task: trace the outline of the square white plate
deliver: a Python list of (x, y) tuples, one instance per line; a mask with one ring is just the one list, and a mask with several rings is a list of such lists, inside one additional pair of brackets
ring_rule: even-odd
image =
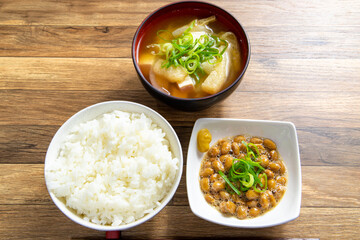
[[(293, 123), (287, 122), (256, 120), (201, 118), (196, 121), (190, 139), (187, 157), (186, 177), (186, 181), (189, 204), (193, 213), (199, 217), (211, 222), (231, 227), (248, 228), (257, 228), (275, 226), (293, 220), (299, 216), (301, 201), (301, 170), (299, 150), (296, 129)], [(287, 189), (283, 197), (279, 203), (275, 208), (263, 215), (252, 219), (241, 220), (235, 217), (226, 217), (213, 207), (207, 203), (200, 188), (199, 179), (200, 164), (204, 154), (197, 150), (197, 132), (203, 128), (207, 128), (210, 132), (212, 136), (211, 146), (221, 138), (243, 134), (253, 136), (263, 137), (272, 139), (277, 145), (280, 155), (284, 161), (288, 172), (288, 178)]]

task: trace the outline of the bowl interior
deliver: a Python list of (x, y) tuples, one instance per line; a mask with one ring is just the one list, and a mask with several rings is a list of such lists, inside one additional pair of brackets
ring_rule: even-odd
[[(189, 144), (187, 159), (186, 179), (189, 204), (194, 214), (208, 221), (223, 225), (234, 227), (255, 228), (272, 226), (281, 224), (294, 219), (299, 215), (301, 198), (301, 180), (300, 161), (296, 131), (295, 127), (292, 123), (286, 122), (246, 120), (226, 119), (218, 119), (204, 118), (196, 121), (194, 126)], [(206, 202), (201, 191), (199, 183), (199, 178), (200, 164), (204, 154), (197, 151), (197, 132), (203, 128), (208, 128), (212, 136), (211, 145), (221, 138), (241, 134), (256, 136), (266, 137), (274, 140), (277, 144), (279, 152), (283, 159), (287, 168), (288, 174), (288, 179), (287, 190), (279, 204), (273, 209), (261, 216), (251, 219), (245, 220), (241, 220), (234, 217), (226, 217)]]
[[(134, 36), (132, 48), (132, 55), (135, 68), (143, 83), (157, 92), (162, 95), (177, 99), (177, 98), (166, 94), (152, 86), (147, 78), (147, 74), (142, 71), (139, 66), (139, 51), (146, 42), (149, 35), (163, 28), (159, 28), (159, 26), (165, 26), (169, 23), (168, 19), (173, 19), (177, 17), (182, 18), (188, 18), (190, 20), (197, 18), (203, 18), (215, 15), (217, 19), (222, 25), (224, 30), (233, 32), (237, 37), (240, 49), (241, 59), (241, 72), (238, 77), (230, 86), (218, 93), (204, 98), (213, 97), (225, 91), (235, 85), (239, 81), (240, 81), (248, 65), (250, 57), (250, 48), (248, 38), (244, 30), (238, 21), (230, 14), (226, 11), (212, 4), (201, 2), (189, 2), (179, 2), (167, 5), (157, 10), (151, 14), (142, 22)], [(191, 100), (183, 98), (179, 98), (180, 99)], [(195, 98), (198, 99), (204, 99), (202, 98)]]
[(93, 105), (82, 110), (74, 115), (61, 126), (53, 138), (48, 148), (45, 160), (45, 169), (46, 167), (46, 162), (50, 159), (57, 158), (60, 146), (74, 126), (86, 121), (94, 119), (100, 115), (114, 110), (118, 110), (137, 113), (144, 113), (154, 121), (166, 133), (166, 137), (170, 143), (172, 153), (179, 159), (179, 168), (173, 185), (170, 191), (162, 201), (160, 206), (157, 207), (153, 212), (134, 222), (129, 224), (118, 226), (108, 226), (100, 225), (86, 221), (73, 212), (73, 211), (65, 206), (64, 202), (60, 201), (53, 193), (49, 191), (50, 196), (57, 207), (68, 217), (77, 223), (90, 228), (103, 231), (107, 231), (124, 230), (138, 225), (150, 219), (158, 213), (171, 199), (176, 191), (180, 181), (182, 173), (183, 163), (182, 149), (178, 138), (175, 132), (167, 120), (153, 110), (140, 104), (124, 101), (112, 101), (108, 102), (105, 102)]

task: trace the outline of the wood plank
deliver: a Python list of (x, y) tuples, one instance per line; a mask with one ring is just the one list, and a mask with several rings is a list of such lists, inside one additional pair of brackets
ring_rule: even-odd
[(285, 91), (289, 92), (296, 91), (315, 91), (319, 92), (332, 91), (346, 92), (353, 91), (360, 91), (360, 82), (357, 76), (360, 76), (360, 60), (354, 59), (285, 59), (263, 58), (256, 60), (251, 60), (243, 80), (237, 91)]
[[(344, 183), (349, 183), (360, 178), (359, 167), (331, 166), (302, 166), (302, 207), (329, 207), (336, 208), (360, 208), (360, 195), (359, 197), (360, 188), (359, 184), (342, 184), (340, 190), (337, 186), (335, 192), (334, 188), (338, 183), (339, 178)], [(0, 200), (0, 204), (23, 205), (31, 205), (35, 204), (42, 205), (51, 205), (53, 204), (47, 191), (44, 178), (44, 164), (1, 164), (2, 170), (0, 173), (0, 190), (2, 197)], [(184, 172), (178, 189), (174, 197), (169, 205), (184, 206), (188, 205), (185, 176), (186, 174), (185, 165)]]
[(46, 187), (44, 177), (44, 164), (0, 164), (2, 170), (0, 173), (1, 184), (0, 188), (2, 192), (2, 199), (0, 204), (16, 204), (27, 205), (36, 204), (47, 205), (52, 204), (52, 201)]
[(143, 89), (143, 88), (137, 76), (131, 59), (117, 59), (113, 58), (105, 59), (73, 58), (19, 58), (15, 57), (13, 58), (0, 58), (0, 89), (32, 89), (47, 90), (45, 89), (55, 90), (59, 89), (66, 90), (115, 90), (113, 89), (130, 90)]
[(131, 47), (132, 39), (137, 28), (135, 27), (127, 27), (123, 26), (119, 27), (97, 26), (93, 27), (71, 26), (14, 26), (8, 25), (6, 26), (0, 26), (0, 36), (2, 40), (0, 43), (0, 56), (9, 56), (13, 57), (24, 56), (49, 57), (112, 57), (131, 57)]
[(272, 64), (274, 59), (288, 58), (297, 59), (306, 59), (310, 58), (320, 59), (329, 58), (333, 59), (352, 58), (359, 58), (360, 50), (359, 51), (360, 41), (359, 24), (344, 27), (342, 26), (335, 26), (331, 25), (318, 27), (315, 23), (313, 26), (297, 26), (299, 27), (290, 26), (272, 27), (274, 26), (260, 27), (247, 27), (246, 31), (249, 37), (251, 46), (252, 58), (268, 58), (268, 63)]
[[(217, 237), (226, 238), (228, 237), (236, 239), (240, 237), (247, 239), (251, 237), (258, 237), (267, 238), (270, 236), (281, 238), (299, 238), (304, 237), (326, 239), (353, 239), (358, 236), (358, 232), (353, 226), (358, 224), (360, 215), (358, 210), (350, 208), (346, 209), (314, 208), (303, 208), (298, 219), (286, 224), (261, 230), (257, 229), (237, 229), (218, 225), (208, 222), (197, 217), (186, 207), (177, 208), (170, 206), (166, 208), (151, 222), (146, 223), (123, 233), (123, 237), (144, 238), (148, 237), (148, 231), (159, 237), (172, 237), (180, 236), (180, 238), (186, 238), (199, 237), (206, 238), (211, 237), (215, 238)], [(175, 224), (182, 219), (183, 225)], [(329, 228), (329, 222), (331, 222), (331, 228)], [(174, 214), (169, 214), (176, 211)]]
[[(344, 167), (346, 168), (338, 167), (324, 167), (302, 167), (302, 182), (303, 180), (302, 191), (303, 194), (302, 199), (305, 203), (307, 207), (318, 207), (322, 206), (326, 207), (330, 205), (342, 208), (360, 207), (359, 200), (360, 202), (360, 187), (355, 184), (350, 184), (356, 179), (360, 179), (360, 173), (358, 168)], [(342, 179), (339, 187), (335, 187), (340, 184), (338, 179)], [(333, 189), (334, 187), (338, 190)]]
[[(116, 89), (129, 90), (138, 90), (143, 88), (137, 76), (131, 59), (127, 58), (123, 59), (113, 58), (106, 59), (102, 58), (32, 58), (4, 57), (0, 59), (0, 90), (11, 89), (42, 90), (112, 90)], [(323, 92), (330, 91), (345, 92), (356, 91), (360, 92), (360, 82), (357, 77), (360, 76), (360, 59), (271, 59), (264, 58), (251, 61), (245, 76), (240, 86), (236, 91), (264, 91), (268, 92), (285, 91), (291, 92), (298, 91), (307, 91), (309, 90)]]
[[(0, 43), (0, 57), (9, 57), (86, 57), (124, 57), (131, 58), (131, 46), (133, 37), (137, 27), (133, 26), (54, 26), (48, 25), (42, 26), (0, 25), (0, 36), (2, 40)], [(320, 59), (327, 58), (338, 59), (359, 58), (360, 52), (360, 26), (332, 26), (305, 26), (297, 27), (295, 32), (293, 26), (267, 27), (254, 27), (250, 26), (246, 28), (250, 40), (252, 53), (251, 58), (256, 60), (265, 58), (267, 64), (275, 65), (274, 60), (283, 58), (292, 59)]]
[(52, 138), (55, 134), (59, 127), (60, 126), (2, 126), (0, 129), (0, 163), (18, 164), (21, 163), (27, 164), (36, 163), (44, 163), (45, 157), (46, 152)]
[(360, 128), (349, 128), (325, 127), (315, 128), (317, 127), (310, 127), (308, 128), (297, 128), (299, 141), (299, 146), (302, 164), (307, 165), (317, 165), (322, 166), (329, 165), (338, 166), (342, 165), (355, 166), (359, 166), (357, 158), (358, 158), (360, 149)]
[[(358, 159), (360, 152), (360, 128), (310, 127), (304, 128), (297, 128), (298, 133), (301, 162), (302, 166), (360, 166)], [(49, 144), (52, 138), (60, 126), (56, 126), (46, 125), (42, 126), (22, 125), (5, 125), (0, 127), (0, 163), (11, 164), (40, 164), (44, 162), (46, 152)], [(170, 122), (173, 126), (182, 144), (183, 154), (186, 160), (188, 145), (191, 134), (193, 123), (188, 121), (185, 125), (181, 122)], [(341, 152), (339, 147), (333, 146), (341, 146)]]
[[(354, 226), (358, 225), (360, 216), (358, 208), (302, 208), (299, 218), (291, 222), (279, 226), (263, 229), (239, 229), (222, 226), (208, 222), (197, 217), (193, 214), (188, 206), (166, 206), (157, 216), (145, 223), (136, 227), (122, 232), (123, 239), (169, 239), (204, 238), (229, 237), (232, 239), (238, 238), (249, 239), (249, 237), (260, 237), (264, 238), (270, 236), (278, 238), (304, 238), (337, 239), (356, 239), (358, 236), (358, 231)], [(11, 233), (11, 238), (18, 239), (98, 239), (104, 238), (105, 232), (96, 231), (80, 226), (68, 219), (53, 205), (48, 206), (40, 205), (0, 205), (0, 212), (1, 216), (4, 221), (0, 221), (0, 238), (9, 238), (9, 233)], [(21, 223), (22, 230), (19, 232), (19, 223)]]
[[(44, 1), (34, 0), (31, 1), (21, 0), (14, 1), (10, 0), (3, 0), (0, 6), (0, 25), (60, 25), (95, 26), (138, 26), (145, 17), (153, 11), (162, 6), (173, 1), (153, 1), (149, 0), (143, 1), (118, 1), (114, 0), (102, 1), (90, 1), (84, 2), (80, 0), (72, 1), (55, 1), (48, 0)], [(360, 3), (357, 1), (338, 1), (334, 0), (324, 1), (275, 1), (259, 0), (255, 1), (249, 0), (244, 0), (239, 3), (237, 0), (219, 2), (214, 0), (208, 1), (227, 10), (238, 18), (241, 23), (245, 26), (276, 26), (280, 25), (295, 26), (322, 26), (335, 25), (339, 26), (348, 25), (359, 25), (359, 15)]]
[[(0, 125), (60, 125), (79, 110), (96, 103), (112, 100), (124, 100), (137, 102), (153, 108), (171, 122), (180, 122), (189, 126), (197, 119), (201, 117), (255, 119), (291, 121), (298, 127), (317, 127), (330, 126), (356, 128), (360, 128), (360, 113), (357, 109), (360, 104), (360, 95), (356, 92), (249, 92), (237, 91), (224, 101), (215, 107), (197, 113), (177, 111), (155, 100), (144, 90), (124, 91), (120, 90), (112, 91), (69, 91), (19, 90), (0, 90), (0, 108), (3, 112), (0, 116)], [(29, 105), (29, 101), (36, 103)]]
[(86, 239), (94, 239), (91, 237), (100, 237), (104, 238), (105, 234), (106, 233), (89, 229), (73, 222), (60, 212), (55, 205), (0, 205), (0, 214), (2, 221), (0, 221), (0, 239), (71, 239), (79, 237)]

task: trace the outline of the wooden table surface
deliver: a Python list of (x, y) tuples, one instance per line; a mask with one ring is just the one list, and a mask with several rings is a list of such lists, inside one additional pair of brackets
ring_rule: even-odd
[(63, 215), (52, 202), (46, 190), (43, 173), (45, 153), (50, 142), (57, 129), (73, 114), (89, 105), (110, 100), (126, 100), (141, 103), (159, 112), (172, 124), (180, 139), (186, 157), (191, 130), (196, 119), (203, 117), (276, 120), (293, 122), (297, 127), (302, 169), (302, 199), (300, 216), (295, 220), (280, 226), (263, 229), (236, 229), (210, 223), (195, 216), (189, 208), (185, 183), (185, 172), (175, 196), (168, 206), (150, 221), (122, 233), (124, 239), (171, 239), (221, 237), (238, 238), (242, 237), (346, 239), (359, 239), (360, 215), (360, 33), (360, 1), (354, 0), (294, 1), (242, 0), (210, 1), (232, 13), (243, 25), (249, 36), (252, 49), (251, 60), (242, 83), (232, 95), (221, 103), (207, 110), (191, 113), (175, 110), (153, 99), (144, 89), (137, 78), (131, 58), (131, 42), (138, 25), (149, 13), (170, 1), (60, 0), (0, 0), (0, 209), (0, 239), (103, 239), (106, 233), (79, 226)]

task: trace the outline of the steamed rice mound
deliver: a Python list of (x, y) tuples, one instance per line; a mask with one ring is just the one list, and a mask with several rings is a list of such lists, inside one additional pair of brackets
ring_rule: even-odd
[(57, 197), (64, 201), (66, 205), (86, 220), (98, 224), (116, 226), (133, 222), (154, 210), (170, 190), (174, 182), (179, 163), (178, 159), (173, 157), (163, 131), (147, 117), (143, 114), (131, 113), (119, 111), (115, 111), (102, 115), (96, 119), (83, 123), (75, 127), (67, 137), (65, 142), (61, 145), (57, 159), (47, 162), (45, 171), (47, 186), (52, 193)]

